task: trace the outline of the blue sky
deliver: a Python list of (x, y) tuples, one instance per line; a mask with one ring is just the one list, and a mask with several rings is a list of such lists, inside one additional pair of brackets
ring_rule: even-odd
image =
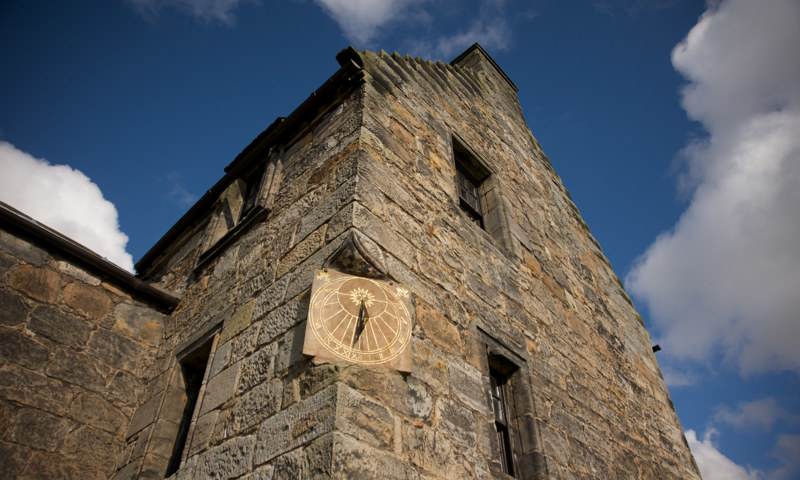
[(474, 42), (480, 42), (519, 87), (519, 98), (530, 126), (637, 305), (656, 341), (664, 348), (658, 356), (678, 412), (705, 479), (791, 479), (800, 476), (800, 351), (793, 344), (800, 336), (800, 20), (799, 0), (575, 0), (571, 1), (471, 0), (102, 0), (74, 2), (2, 0), (0, 8), (0, 198), (86, 244), (129, 269), (222, 174), (224, 166), (277, 117), (287, 115), (339, 68), (333, 56), (347, 45), (448, 61)]

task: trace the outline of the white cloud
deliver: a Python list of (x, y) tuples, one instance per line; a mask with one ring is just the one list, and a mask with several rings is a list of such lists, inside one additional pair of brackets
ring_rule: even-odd
[(800, 248), (800, 134), (800, 3), (795, 0), (725, 0), (707, 11), (688, 35), (673, 51), (673, 65), (690, 81), (683, 91), (683, 106), (691, 118), (700, 121), (707, 130), (708, 138), (691, 144), (685, 149), (686, 170), (681, 184), (691, 192), (691, 203), (672, 230), (659, 236), (638, 261), (625, 281), (633, 293), (647, 303), (656, 330), (670, 355), (698, 360), (710, 360), (718, 351), (745, 375), (772, 370), (800, 370), (800, 351), (794, 343), (800, 336), (800, 280)]
[(698, 380), (698, 376), (692, 372), (674, 369), (666, 366), (662, 366), (661, 371), (666, 385), (671, 388), (695, 385)]
[(205, 22), (214, 21), (220, 22), (231, 26), (235, 21), (233, 12), (241, 3), (256, 3), (258, 0), (127, 0), (147, 19), (153, 19), (157, 17), (162, 10), (177, 10), (193, 16), (197, 19)]
[(170, 171), (165, 176), (163, 180), (169, 183), (169, 190), (166, 196), (177, 203), (180, 208), (185, 209), (189, 208), (198, 200), (198, 196), (188, 191), (181, 183), (182, 178), (180, 172)]
[(800, 435), (788, 435), (779, 436), (776, 447), (771, 454), (781, 462), (781, 466), (770, 474), (768, 478), (771, 480), (783, 480), (796, 479), (798, 471), (800, 473)]
[(401, 16), (409, 5), (426, 0), (313, 0), (319, 5), (338, 23), (346, 38), (358, 44), (363, 44), (369, 41), (375, 36), (378, 29)]
[(703, 480), (787, 480), (794, 479), (800, 469), (800, 435), (779, 435), (771, 455), (778, 460), (778, 465), (775, 469), (765, 472), (749, 467), (740, 466), (728, 458), (720, 451), (714, 440), (719, 434), (715, 428), (710, 428), (705, 431), (702, 440), (698, 439), (696, 431), (690, 429), (685, 432), (686, 438), (699, 469)]
[(686, 438), (699, 469), (703, 480), (759, 480), (764, 478), (762, 474), (758, 471), (745, 468), (736, 464), (719, 451), (713, 441), (713, 436), (717, 434), (716, 430), (711, 429), (705, 432), (703, 440), (699, 440), (695, 431), (690, 429), (685, 432)]
[[(436, 17), (453, 15), (452, 13), (434, 12), (436, 8), (453, 8), (448, 5), (444, 7), (428, 0), (314, 0), (332, 18), (337, 22), (348, 40), (362, 46), (368, 43), (381, 34), (392, 24), (406, 22), (414, 26), (436, 24)], [(505, 9), (506, 0), (480, 0), (473, 22), (463, 22), (468, 28), (452, 33), (436, 26), (430, 29), (436, 33), (431, 35), (427, 33), (411, 35), (407, 42), (411, 50), (418, 56), (448, 60), (476, 42), (489, 49), (500, 50), (508, 48), (511, 38), (511, 31), (507, 21)], [(426, 3), (431, 4), (429, 8), (422, 8)], [(523, 15), (529, 18), (530, 12)], [(458, 6), (463, 9), (471, 7)]]
[(643, 12), (649, 12), (656, 11), (671, 7), (681, 0), (593, 0), (594, 7), (599, 11), (614, 16), (618, 10), (632, 17), (635, 17)]
[(6, 142), (0, 142), (0, 200), (93, 250), (126, 270), (133, 271), (132, 256), (126, 252), (127, 236), (119, 230), (117, 210), (113, 204), (104, 198), (98, 186), (81, 172), (66, 165), (52, 165), (45, 160), (37, 159)]
[(414, 49), (422, 55), (432, 58), (450, 59), (468, 48), (471, 44), (478, 43), (488, 50), (506, 50), (510, 42), (510, 30), (503, 15), (490, 16), (481, 15), (471, 25), (467, 31), (441, 37), (431, 42), (422, 41), (417, 43)]
[(749, 402), (742, 402), (738, 403), (735, 411), (725, 406), (719, 407), (714, 417), (714, 421), (726, 423), (738, 428), (754, 428), (768, 430), (779, 420), (792, 424), (800, 424), (800, 415), (796, 415), (789, 412), (778, 404), (776, 399), (769, 397)]

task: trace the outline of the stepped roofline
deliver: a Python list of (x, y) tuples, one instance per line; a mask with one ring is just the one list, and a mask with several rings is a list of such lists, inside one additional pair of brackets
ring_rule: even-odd
[(515, 93), (518, 92), (518, 88), (502, 69), (488, 53), (477, 43), (475, 43), (465, 51), (450, 62), (451, 65), (464, 67), (479, 70), (483, 69), (479, 62), (485, 62), (495, 70), (509, 85)]
[[(340, 68), (332, 76), (287, 117), (278, 117), (242, 151), (236, 157), (224, 170), (226, 174), (210, 188), (141, 258), (134, 266), (139, 275), (144, 275), (162, 253), (188, 228), (200, 219), (212, 207), (224, 189), (255, 161), (269, 153), (271, 148), (291, 139), (296, 134), (296, 130), (317, 116), (336, 105), (365, 80), (364, 66), (365, 60), (363, 53), (351, 46), (342, 50), (335, 56)], [(478, 43), (475, 43), (449, 63), (452, 67), (469, 69), (476, 73), (485, 72), (496, 75), (508, 84), (514, 93), (519, 90), (494, 60)]]

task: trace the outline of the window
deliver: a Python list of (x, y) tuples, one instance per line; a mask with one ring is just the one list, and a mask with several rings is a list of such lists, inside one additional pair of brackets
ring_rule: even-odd
[(460, 207), (473, 222), (481, 228), (485, 228), (484, 218), (483, 197), (484, 197), (482, 184), (489, 176), (490, 172), (465, 145), (453, 137), (453, 150), (455, 163), (457, 188)]
[(510, 254), (522, 258), (519, 236), (514, 233), (520, 228), (515, 224), (512, 205), (505, 197), (503, 184), (499, 175), (492, 174), (488, 164), (453, 133), (452, 143), (455, 177), (455, 187), (452, 198), (458, 205), (460, 210), (474, 223), (484, 230), (494, 240), (495, 244)]
[(491, 367), (490, 370), (491, 395), (495, 420), (495, 424), (498, 448), (500, 455), (500, 461), (503, 473), (514, 476), (514, 465), (511, 442), (510, 431), (510, 420), (508, 403), (506, 389), (507, 377)]
[(261, 188), (262, 179), (264, 171), (263, 167), (257, 169), (246, 178), (245, 179), (246, 186), (244, 190), (243, 200), (244, 200), (239, 217), (240, 220), (246, 216), (256, 205)]
[(178, 426), (178, 430), (167, 469), (166, 476), (170, 476), (179, 470), (186, 445), (198, 400), (200, 395), (204, 377), (212, 350), (214, 336), (196, 349), (192, 351), (180, 360), (180, 366), (184, 390), (184, 406)]
[(227, 246), (267, 216), (272, 206), (276, 193), (281, 181), (282, 161), (277, 157), (267, 163), (252, 168), (249, 172), (234, 180), (222, 191), (216, 203), (206, 228), (206, 235), (201, 254), (198, 259), (196, 268), (201, 268), (209, 262)]
[(515, 442), (518, 442), (518, 418), (519, 412), (515, 411), (515, 399), (520, 396), (523, 392), (516, 383), (516, 379), (519, 375), (519, 367), (504, 356), (498, 354), (495, 348), (489, 350), (488, 355), (490, 389), (496, 434), (497, 460), (503, 473), (516, 478), (517, 468), (515, 459), (519, 452), (519, 448), (515, 448)]
[(479, 183), (457, 165), (456, 169), (460, 206), (478, 227), (484, 228), (483, 221), (483, 210), (481, 206), (479, 187)]
[(493, 452), (488, 468), (496, 474), (492, 478), (514, 478), (522, 480), (531, 480), (549, 477), (547, 473), (547, 466), (540, 448), (539, 429), (534, 403), (534, 392), (531, 386), (531, 372), (527, 369), (526, 352), (517, 348), (510, 348), (498, 340), (496, 335), (489, 333), (491, 329), (478, 326), (478, 333), (486, 349), (486, 364), (487, 386), (492, 405), (492, 412), (494, 427)]

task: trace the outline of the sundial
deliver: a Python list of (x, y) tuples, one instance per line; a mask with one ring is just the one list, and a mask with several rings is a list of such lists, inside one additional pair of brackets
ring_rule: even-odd
[(411, 296), (409, 290), (394, 282), (351, 275), (328, 269), (316, 271), (312, 288), (303, 353), (319, 359), (341, 360), (363, 365), (378, 366), (407, 372), (411, 372), (410, 345), (412, 322)]

